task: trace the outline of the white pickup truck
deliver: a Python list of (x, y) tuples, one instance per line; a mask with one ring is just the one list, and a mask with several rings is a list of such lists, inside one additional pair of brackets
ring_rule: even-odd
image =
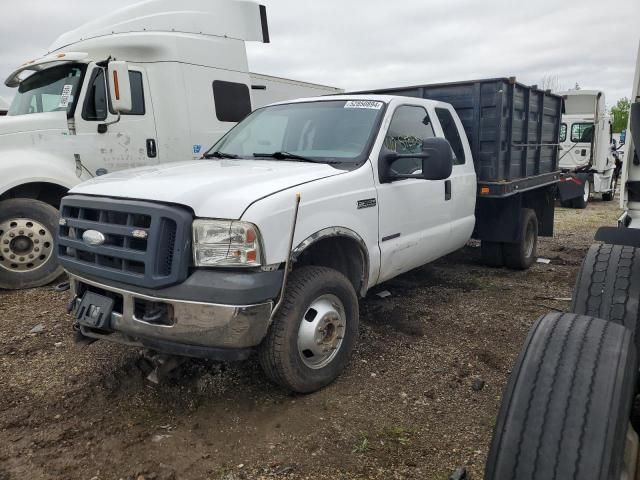
[[(459, 116), (450, 104), (428, 99), (381, 95), (339, 95), (291, 101), (258, 109), (229, 132), (206, 155), (207, 160), (136, 169), (95, 178), (74, 188), (62, 201), (58, 257), (70, 276), (75, 328), (81, 337), (110, 340), (172, 354), (223, 359), (244, 359), (256, 348), (267, 376), (292, 391), (311, 392), (332, 382), (347, 364), (358, 335), (358, 298), (376, 285), (463, 247), (474, 233), (499, 220), (501, 227), (490, 233), (491, 261), (526, 269), (534, 259), (538, 232), (553, 232), (553, 189), (558, 178), (552, 153), (548, 166), (537, 166), (538, 174), (500, 182), (481, 182), (476, 175), (471, 147)], [(558, 140), (561, 99), (544, 92), (523, 90), (522, 86), (506, 79), (472, 82), (467, 92), (485, 91), (485, 103), (466, 98), (489, 113), (485, 119), (470, 123), (488, 128), (484, 140), (503, 129), (488, 104), (527, 91), (533, 105), (544, 107), (545, 115), (532, 115), (531, 131), (543, 132), (543, 145)], [(524, 148), (531, 148), (531, 158), (544, 158), (532, 135), (512, 156), (525, 159)], [(484, 161), (490, 162), (488, 142), (484, 148)], [(476, 201), (476, 193), (488, 197)]]
[[(226, 0), (182, 0), (178, 10), (173, 0), (149, 0), (118, 10), (62, 35), (50, 45), (48, 54), (19, 66), (6, 80), (6, 85), (15, 88), (15, 94), (7, 115), (0, 124), (0, 289), (30, 288), (51, 282), (63, 272), (53, 255), (60, 200), (71, 187), (94, 176), (129, 168), (200, 158), (203, 152), (253, 109), (282, 100), (337, 93), (341, 90), (324, 86), (249, 73), (245, 41), (270, 42), (265, 8), (253, 2)], [(120, 82), (129, 78), (128, 108), (116, 109), (111, 95), (113, 66), (118, 62), (127, 62), (128, 72), (121, 71)]]

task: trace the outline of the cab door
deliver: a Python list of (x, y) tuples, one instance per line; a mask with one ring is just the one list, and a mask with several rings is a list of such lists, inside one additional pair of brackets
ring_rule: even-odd
[[(117, 123), (117, 116), (109, 109), (105, 69), (96, 65), (92, 70), (88, 70), (85, 83), (84, 94), (76, 108), (75, 117), (77, 151), (83, 166), (94, 176), (124, 169), (157, 164), (160, 160), (153, 109), (145, 70), (137, 67), (130, 67), (129, 72), (133, 103), (132, 111), (122, 115)], [(103, 133), (99, 133), (99, 128), (107, 130)], [(116, 122), (106, 126), (98, 127), (112, 122)]]
[[(450, 215), (445, 207), (446, 200), (445, 181), (433, 181), (416, 178), (397, 180), (387, 183), (381, 183), (379, 174), (377, 184), (379, 208), (379, 242), (381, 253), (381, 266), (379, 283), (439, 257), (447, 251), (450, 228)], [(400, 104), (394, 111), (384, 138), (384, 148), (400, 154), (421, 153), (423, 140), (435, 136), (431, 117), (424, 105)], [(399, 158), (390, 166), (393, 173), (407, 175), (421, 173), (422, 158)]]
[(449, 143), (453, 152), (453, 167), (451, 177), (445, 181), (445, 188), (447, 193), (445, 206), (451, 227), (450, 238), (451, 249), (455, 250), (462, 247), (471, 237), (475, 224), (475, 211), (477, 184), (475, 169), (469, 144), (461, 122), (455, 111), (451, 105), (442, 103), (436, 106), (435, 111), (439, 126), (438, 136), (443, 136)]

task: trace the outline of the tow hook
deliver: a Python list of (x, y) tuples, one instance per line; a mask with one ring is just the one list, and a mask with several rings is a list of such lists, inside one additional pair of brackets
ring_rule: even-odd
[(187, 359), (184, 357), (178, 357), (169, 355), (154, 353), (144, 356), (151, 363), (153, 370), (146, 376), (147, 380), (155, 384), (159, 384), (171, 372), (184, 363)]

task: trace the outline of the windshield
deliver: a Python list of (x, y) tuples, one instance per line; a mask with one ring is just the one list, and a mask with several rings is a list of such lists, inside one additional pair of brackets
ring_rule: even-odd
[(10, 107), (8, 114), (12, 116), (58, 111), (65, 111), (71, 115), (75, 108), (75, 104), (80, 88), (85, 66), (77, 64), (66, 64), (37, 72), (22, 81)]
[(235, 127), (212, 148), (209, 152), (217, 152), (221, 155), (236, 156), (242, 158), (252, 158), (256, 156), (269, 156), (277, 152), (286, 152), (287, 155), (276, 155), (275, 159), (290, 160), (294, 156), (326, 162), (360, 162), (364, 160), (376, 131), (376, 124), (382, 114), (384, 103), (375, 101), (355, 101), (338, 100), (334, 101), (320, 101), (272, 106), (257, 110)]

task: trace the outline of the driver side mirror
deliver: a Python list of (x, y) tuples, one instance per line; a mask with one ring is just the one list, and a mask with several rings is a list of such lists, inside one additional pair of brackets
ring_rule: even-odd
[[(379, 162), (379, 175), (381, 183), (389, 183), (396, 180), (421, 178), (427, 180), (445, 180), (451, 176), (453, 165), (453, 151), (448, 141), (442, 138), (432, 137), (423, 141), (421, 153), (398, 154), (385, 148), (381, 151)], [(401, 159), (421, 159), (422, 167), (420, 173), (404, 174), (395, 172), (393, 168), (393, 163)]]
[(111, 61), (108, 65), (108, 80), (110, 101), (113, 109), (118, 114), (131, 112), (132, 108), (132, 95), (127, 61)]

